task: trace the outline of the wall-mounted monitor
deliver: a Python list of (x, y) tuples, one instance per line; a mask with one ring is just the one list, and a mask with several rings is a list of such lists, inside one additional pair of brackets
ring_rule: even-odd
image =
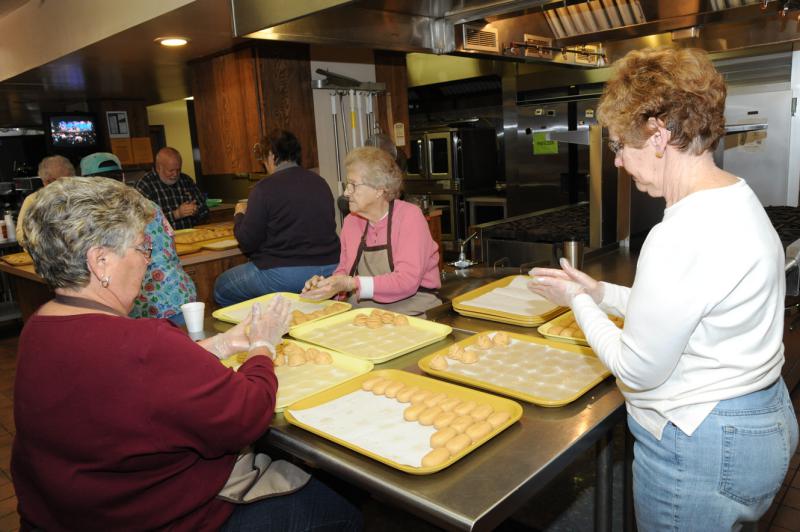
[(54, 148), (58, 149), (95, 150), (98, 146), (98, 140), (97, 121), (95, 115), (80, 113), (46, 114), (44, 126), (48, 144)]

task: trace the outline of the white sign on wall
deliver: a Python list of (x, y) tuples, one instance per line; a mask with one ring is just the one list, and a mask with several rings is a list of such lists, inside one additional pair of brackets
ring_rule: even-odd
[(109, 111), (106, 113), (107, 117), (108, 130), (110, 138), (126, 138), (130, 137), (130, 133), (127, 112), (125, 111)]

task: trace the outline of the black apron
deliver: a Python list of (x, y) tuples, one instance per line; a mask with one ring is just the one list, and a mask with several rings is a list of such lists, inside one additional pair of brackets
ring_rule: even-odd
[[(367, 246), (366, 239), (369, 228), (368, 220), (361, 239), (355, 260), (349, 272), (350, 277), (356, 275), (373, 277), (394, 272), (391, 242), (393, 210), (394, 203), (392, 200), (389, 204), (386, 245)], [(354, 294), (347, 300), (355, 307), (373, 307), (413, 316), (424, 315), (427, 310), (443, 303), (433, 291), (423, 287), (419, 287), (417, 292), (410, 297), (391, 303), (381, 303), (370, 300), (359, 303)]]

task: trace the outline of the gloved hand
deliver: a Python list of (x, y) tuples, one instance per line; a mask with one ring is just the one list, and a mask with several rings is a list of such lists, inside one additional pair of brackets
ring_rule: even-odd
[(301, 293), (304, 293), (317, 287), (319, 282), (325, 279), (324, 276), (319, 275), (315, 275), (304, 283), (304, 287)]
[(249, 338), (250, 342), (248, 351), (258, 347), (267, 347), (274, 357), (276, 351), (275, 346), (281, 341), (281, 337), (288, 331), (290, 323), (290, 305), (289, 301), (280, 296), (275, 296), (262, 314), (260, 304), (255, 304), (252, 311), (252, 319), (249, 331)]
[[(355, 278), (345, 275), (334, 275), (327, 278), (323, 278), (316, 280), (314, 286), (307, 289), (305, 288), (301, 295), (305, 298), (317, 300), (327, 299), (341, 292), (352, 292), (356, 288)], [(316, 277), (316, 276), (306, 283), (307, 287)]]
[(602, 302), (604, 295), (604, 285), (600, 282), (579, 270), (574, 268), (566, 259), (562, 258), (560, 261), (561, 270), (542, 268), (533, 268), (528, 274), (535, 278), (544, 278), (548, 277), (562, 279), (566, 281), (574, 281), (583, 288), (583, 292), (589, 294), (598, 306)]
[(208, 340), (203, 340), (200, 344), (221, 359), (225, 359), (236, 353), (248, 350), (250, 344), (250, 340), (247, 334), (247, 328), (251, 323), (253, 315), (252, 311), (244, 320), (227, 331), (216, 335)]

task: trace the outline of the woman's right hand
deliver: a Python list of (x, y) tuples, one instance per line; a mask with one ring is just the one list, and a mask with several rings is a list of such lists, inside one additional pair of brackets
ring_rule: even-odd
[(575, 268), (565, 259), (561, 257), (560, 262), (561, 270), (545, 268), (534, 268), (528, 272), (530, 276), (537, 277), (554, 277), (569, 281), (575, 282), (581, 286), (585, 292), (591, 296), (595, 303), (599, 305), (602, 301), (604, 296), (604, 287), (602, 283), (594, 279), (590, 276)]
[(253, 304), (252, 317), (249, 333), (250, 345), (250, 349), (266, 346), (274, 356), (276, 347), (280, 342), (282, 337), (288, 330), (290, 322), (290, 310), (291, 306), (289, 301), (280, 296), (275, 296), (262, 313), (259, 303)]

